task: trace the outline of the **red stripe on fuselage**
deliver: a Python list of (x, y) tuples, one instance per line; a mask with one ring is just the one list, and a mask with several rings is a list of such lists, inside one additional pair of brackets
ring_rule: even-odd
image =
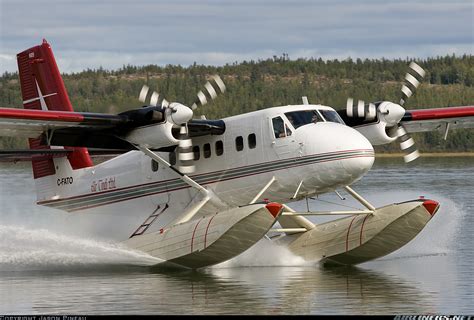
[[(161, 183), (167, 183), (179, 180), (176, 178), (170, 178), (172, 179), (161, 180), (142, 184), (138, 184), (114, 189), (112, 190), (90, 193), (53, 200), (48, 200), (36, 202), (40, 205), (46, 205), (50, 203), (67, 200), (71, 200), (84, 197), (115, 192), (133, 188), (149, 186)], [(229, 168), (222, 170), (211, 171), (190, 176), (194, 181), (204, 176), (229, 170), (244, 169), (260, 164), (264, 164), (268, 166), (278, 162), (295, 159), (299, 159), (300, 157), (283, 159), (249, 165)], [(287, 167), (276, 169), (263, 170), (256, 173), (246, 174), (233, 178), (212, 180), (203, 184), (204, 185), (208, 185), (213, 183), (225, 181), (274, 171), (287, 170), (285, 169), (308, 165), (307, 163), (302, 164), (288, 165)], [(373, 150), (367, 149), (349, 149), (351, 150), (346, 150), (334, 152), (312, 154), (306, 157), (321, 156), (330, 156), (343, 155), (344, 153), (359, 152), (373, 152)], [(349, 156), (342, 158), (321, 160), (317, 163), (336, 161), (355, 158), (370, 157), (375, 157), (374, 152), (362, 155)], [(188, 186), (169, 190), (167, 192), (191, 187)], [(149, 195), (157, 194), (158, 193), (153, 193)]]
[[(183, 189), (192, 188), (188, 185), (179, 187), (162, 191), (149, 193), (147, 194), (129, 197), (125, 198), (125, 197), (118, 200), (114, 200), (97, 204), (66, 211), (71, 212), (99, 207), (102, 206), (119, 202), (126, 201), (149, 196), (158, 194), (171, 192)], [(204, 183), (203, 186), (209, 185), (214, 183), (237, 179), (245, 177), (252, 176), (274, 171), (286, 170), (290, 168), (299, 167), (309, 165), (313, 165), (314, 163), (304, 164), (289, 166), (284, 168), (278, 169), (271, 169), (257, 173), (247, 174), (239, 176), (233, 178), (223, 179), (214, 180), (209, 182)], [(65, 201), (78, 198), (91, 196), (99, 193), (89, 193), (83, 195), (66, 198), (59, 199), (55, 200), (51, 200), (41, 201), (37, 202), (38, 205), (43, 205), (47, 206), (51, 203), (55, 203), (59, 201)], [(363, 156), (357, 156), (347, 157), (340, 159), (327, 160), (319, 161), (318, 163), (333, 161), (337, 161), (355, 158), (368, 157), (367, 154)], [(100, 193), (109, 193), (120, 189), (115, 189), (112, 191), (105, 191)], [(132, 187), (124, 187), (123, 189), (127, 189)], [(61, 210), (65, 210), (66, 209), (58, 208)], [(374, 157), (373, 155), (369, 157)]]

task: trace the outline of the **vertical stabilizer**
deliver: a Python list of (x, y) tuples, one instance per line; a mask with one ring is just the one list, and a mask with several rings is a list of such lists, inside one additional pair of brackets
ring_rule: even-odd
[[(18, 54), (17, 58), (23, 102), (23, 108), (28, 109), (63, 111), (74, 112), (53, 54), (51, 47), (47, 41), (44, 39), (41, 45), (33, 47)], [(56, 174), (53, 159), (40, 156), (33, 158), (32, 162), (34, 179)], [(74, 151), (67, 156), (73, 170), (92, 166), (93, 164), (86, 148), (67, 148)], [(51, 149), (43, 142), (44, 139), (39, 138), (37, 139), (29, 139), (29, 144), (31, 149)]]

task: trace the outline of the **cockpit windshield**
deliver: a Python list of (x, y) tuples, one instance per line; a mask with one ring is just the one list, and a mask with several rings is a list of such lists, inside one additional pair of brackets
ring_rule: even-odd
[(307, 124), (319, 122), (323, 122), (324, 121), (321, 117), (316, 110), (304, 110), (302, 111), (297, 111), (289, 112), (285, 113), (286, 116), (295, 129), (302, 126)]
[(333, 110), (329, 110), (321, 109), (319, 111), (325, 119), (325, 120), (329, 122), (333, 122), (337, 123), (344, 124), (344, 122), (337, 112)]
[(304, 125), (312, 123), (321, 122), (332, 122), (337, 123), (344, 124), (344, 122), (335, 110), (319, 109), (317, 110), (306, 110), (289, 112), (285, 113), (286, 116), (295, 129)]

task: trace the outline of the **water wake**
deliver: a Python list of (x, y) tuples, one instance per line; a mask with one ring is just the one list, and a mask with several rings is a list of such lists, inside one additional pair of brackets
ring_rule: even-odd
[(302, 266), (316, 263), (314, 261), (309, 263), (302, 258), (294, 254), (287, 248), (276, 244), (266, 239), (262, 239), (249, 249), (240, 255), (232, 259), (214, 266), (214, 268), (224, 268), (247, 267), (260, 267), (267, 266), (265, 267), (282, 266)]
[(430, 198), (440, 203), (440, 209), (432, 219), (420, 233), (410, 242), (403, 247), (389, 255), (378, 260), (382, 261), (387, 260), (397, 260), (401, 258), (416, 258), (420, 257), (448, 255), (454, 251), (456, 246), (456, 235), (462, 222), (464, 211), (462, 207), (449, 199), (438, 195), (430, 195)]
[[(13, 222), (7, 225), (0, 225), (0, 271), (37, 270), (88, 266), (115, 265), (147, 266), (156, 264), (163, 261), (144, 253), (128, 249), (116, 243), (112, 243), (76, 236), (66, 235), (67, 230), (62, 232), (43, 229), (36, 229)], [(455, 246), (457, 232), (463, 220), (463, 208), (451, 200), (440, 196), (427, 194), (426, 196), (441, 202), (441, 209), (420, 234), (412, 241), (402, 248), (391, 254), (375, 261), (394, 260), (432, 255), (441, 255), (448, 254)], [(293, 254), (285, 247), (277, 245), (263, 238), (254, 246), (242, 254), (226, 262), (219, 264), (215, 268), (255, 267), (270, 266), (302, 266), (315, 263), (308, 263), (302, 258)], [(387, 199), (387, 193), (373, 193), (368, 197), (371, 202), (377, 206), (399, 201), (416, 198), (412, 195), (421, 193), (417, 191), (398, 191), (392, 190)], [(317, 203), (313, 203), (313, 210), (325, 210)], [(290, 205), (295, 208), (306, 206), (304, 202)]]
[[(390, 193), (384, 192), (377, 192), (373, 193), (368, 197), (371, 202), (378, 207), (396, 202), (402, 202), (411, 199), (416, 199), (421, 194), (425, 194), (427, 198), (431, 198), (440, 202), (441, 206), (439, 211), (420, 234), (416, 236), (413, 240), (398, 250), (384, 257), (374, 260), (375, 261), (384, 261), (399, 260), (435, 256), (442, 256), (450, 254), (454, 247), (459, 226), (462, 221), (464, 211), (462, 207), (449, 199), (429, 192), (392, 190)], [(274, 266), (301, 266), (317, 264), (317, 261), (308, 262), (293, 253), (285, 247), (277, 245), (265, 239), (263, 239), (254, 246), (242, 254), (226, 262), (216, 265), (215, 268), (251, 267)], [(313, 209), (320, 210), (341, 210), (333, 205), (323, 208), (317, 208), (318, 203), (314, 203)], [(306, 210), (304, 202), (296, 203), (289, 205), (300, 210)], [(356, 202), (349, 202), (349, 204), (356, 206)], [(312, 220), (316, 223), (328, 220), (316, 221)]]
[(124, 265), (145, 266), (157, 264), (163, 260), (161, 260), (141, 252), (130, 250), (116, 243), (111, 243), (89, 239), (83, 239), (52, 232), (45, 229), (30, 230), (23, 227), (10, 225), (6, 226), (0, 225), (0, 271), (14, 271), (52, 269), (68, 267), (94, 266), (101, 265)]

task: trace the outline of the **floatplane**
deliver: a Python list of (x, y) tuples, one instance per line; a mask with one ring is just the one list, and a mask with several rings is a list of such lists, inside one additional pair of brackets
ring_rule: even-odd
[[(302, 97), (302, 104), (273, 107), (217, 120), (193, 119), (193, 111), (211, 101), (227, 89), (219, 76), (211, 77), (190, 107), (178, 102), (169, 102), (162, 95), (145, 86), (138, 95), (143, 107), (116, 114), (74, 112), (49, 43), (44, 40), (42, 44), (17, 54), (23, 109), (0, 108), (0, 134), (4, 136), (21, 136), (29, 139), (29, 150), (2, 150), (2, 158), (28, 156), (31, 160), (38, 205), (92, 217), (94, 221), (92, 226), (97, 233), (113, 233), (114, 239), (131, 248), (142, 251), (161, 259), (164, 263), (193, 268), (201, 268), (223, 262), (240, 254), (263, 238), (288, 248), (295, 254), (309, 261), (318, 261), (330, 264), (353, 265), (383, 256), (401, 247), (414, 238), (434, 216), (439, 207), (438, 201), (421, 198), (376, 208), (350, 187), (370, 170), (374, 162), (374, 146), (398, 140), (406, 162), (414, 161), (420, 155), (409, 133), (442, 129), (446, 136), (450, 129), (473, 127), (474, 106), (416, 110), (407, 111), (403, 107), (420, 83), (425, 71), (414, 62), (410, 63), (401, 92), (401, 100), (397, 103), (386, 101), (365, 103), (348, 98), (346, 109), (337, 111), (329, 106), (309, 103), (306, 97)], [(296, 212), (287, 205), (293, 202), (331, 192), (344, 189), (363, 206), (364, 210), (309, 212)], [(124, 152), (104, 162), (93, 164), (89, 150), (123, 150)], [(320, 215), (341, 217), (325, 223), (315, 224), (306, 217)]]

